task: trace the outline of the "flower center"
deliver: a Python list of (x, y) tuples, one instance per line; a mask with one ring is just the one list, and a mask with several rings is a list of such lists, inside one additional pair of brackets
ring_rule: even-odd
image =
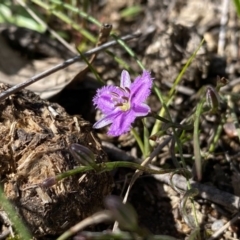
[(130, 107), (130, 102), (129, 101), (125, 103), (122, 103), (122, 104), (118, 106), (122, 111), (128, 111), (129, 110), (131, 106)]
[(129, 97), (130, 90), (126, 88), (121, 88), (119, 87), (120, 91), (121, 90), (123, 94), (120, 94), (115, 92), (111, 92), (112, 98), (112, 100), (114, 104), (114, 106), (120, 108), (120, 110), (124, 111), (128, 111), (131, 107), (131, 105)]

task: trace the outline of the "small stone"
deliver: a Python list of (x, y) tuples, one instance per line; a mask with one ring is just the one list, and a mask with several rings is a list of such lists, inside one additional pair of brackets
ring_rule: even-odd
[(218, 230), (222, 227), (223, 227), (224, 223), (223, 220), (217, 220), (214, 222), (213, 223), (211, 226), (212, 231), (214, 231), (214, 232)]

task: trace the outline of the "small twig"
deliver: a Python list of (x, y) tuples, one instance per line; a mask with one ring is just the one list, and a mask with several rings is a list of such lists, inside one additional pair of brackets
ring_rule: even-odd
[(228, 12), (229, 0), (223, 0), (222, 5), (222, 13), (220, 23), (220, 27), (218, 43), (218, 53), (220, 56), (224, 56), (225, 36), (226, 38), (226, 26), (228, 19)]
[(213, 240), (220, 236), (229, 226), (233, 224), (238, 220), (239, 220), (240, 216), (240, 213), (239, 213), (236, 215), (229, 221), (223, 226), (213, 234), (212, 235), (211, 237), (206, 240)]
[[(63, 62), (41, 73), (34, 76), (23, 83), (16, 85), (1, 93), (0, 94), (0, 101), (4, 100), (5, 99), (12, 94), (36, 82), (41, 79), (50, 75), (60, 70), (65, 68), (78, 61), (82, 59), (80, 55), (78, 55)], [(108, 42), (98, 47), (96, 47), (88, 51), (83, 54), (84, 56), (88, 56), (96, 53), (115, 45), (118, 43), (118, 40), (115, 40)], [(139, 32), (136, 33), (127, 35), (120, 38), (122, 40), (127, 41), (140, 36), (142, 34)]]

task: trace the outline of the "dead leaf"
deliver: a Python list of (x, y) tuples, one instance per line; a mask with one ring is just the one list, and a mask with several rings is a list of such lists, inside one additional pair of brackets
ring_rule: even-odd
[[(12, 49), (7, 43), (4, 38), (0, 35), (1, 54), (0, 63), (0, 82), (5, 83), (11, 85), (16, 85), (20, 83), (24, 82), (30, 78), (51, 68), (58, 64), (62, 63), (64, 60), (60, 58), (53, 57), (40, 60), (30, 60), (24, 57), (17, 51)], [(66, 86), (70, 83), (75, 75), (79, 72), (81, 68), (84, 68), (85, 64), (78, 62), (62, 70), (50, 75), (26, 88), (34, 92), (44, 99), (50, 98), (58, 93)]]

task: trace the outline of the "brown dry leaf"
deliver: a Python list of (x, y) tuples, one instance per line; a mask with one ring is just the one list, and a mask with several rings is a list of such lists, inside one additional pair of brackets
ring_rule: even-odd
[[(30, 78), (51, 68), (63, 62), (63, 59), (53, 57), (42, 60), (31, 60), (27, 59), (20, 55), (20, 53), (10, 48), (2, 36), (0, 36), (1, 55), (0, 62), (0, 82), (12, 85), (16, 85), (20, 83), (24, 82)], [(71, 82), (73, 78), (86, 64), (78, 62), (62, 70), (50, 75), (26, 88), (32, 91), (41, 96), (41, 98), (46, 99), (51, 97), (55, 95)]]

